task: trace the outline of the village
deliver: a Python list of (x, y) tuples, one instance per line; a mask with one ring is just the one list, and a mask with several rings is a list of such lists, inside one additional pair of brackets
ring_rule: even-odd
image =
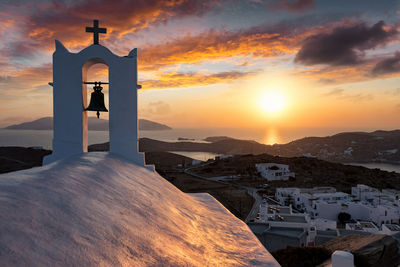
[[(243, 186), (254, 199), (253, 206), (245, 220), (249, 227), (267, 249), (272, 252), (290, 247), (318, 246), (336, 237), (352, 235), (363, 235), (380, 234), (389, 235), (400, 241), (400, 190), (392, 189), (379, 189), (362, 184), (357, 184), (351, 187), (351, 193), (339, 192), (334, 186), (319, 186), (307, 188), (293, 187), (278, 187), (274, 189), (274, 194), (270, 194), (272, 183), (289, 181), (296, 179), (296, 173), (290, 170), (290, 165), (269, 162), (264, 163), (258, 163), (254, 166), (260, 179), (257, 186)], [(219, 161), (233, 160), (237, 156), (229, 155), (215, 157), (217, 159), (204, 162), (194, 160), (191, 166), (185, 169), (188, 174), (195, 175), (199, 178), (226, 183), (240, 184), (240, 180), (246, 179), (248, 174), (227, 175), (212, 177), (203, 177), (195, 173), (196, 168), (203, 168)]]

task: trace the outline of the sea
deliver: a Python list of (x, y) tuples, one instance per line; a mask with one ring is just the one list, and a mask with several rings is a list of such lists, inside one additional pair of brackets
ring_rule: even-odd
[[(236, 128), (200, 128), (196, 129), (182, 128), (175, 128), (170, 130), (154, 131), (139, 131), (139, 138), (145, 137), (163, 141), (176, 142), (183, 138), (195, 142), (205, 142), (204, 139), (211, 136), (228, 136), (234, 138), (246, 140), (254, 140), (260, 143), (269, 144), (284, 144), (301, 138), (313, 136), (327, 136), (342, 132), (362, 131), (369, 132), (374, 131), (374, 129), (328, 128), (282, 128), (278, 129), (274, 128), (260, 129)], [(45, 149), (52, 149), (52, 130), (22, 130), (0, 129), (0, 146), (41, 147)], [(109, 141), (108, 131), (88, 131), (88, 145), (102, 143)], [(400, 173), (400, 166), (396, 165), (375, 163), (352, 163), (352, 165), (358, 165), (373, 169), (376, 168), (389, 171), (394, 171)], [(219, 155), (214, 153), (204, 152), (190, 152), (180, 151), (174, 153), (205, 161)]]
[(400, 173), (400, 165), (396, 165), (383, 163), (348, 163), (350, 164), (345, 164), (347, 165), (362, 166), (371, 169), (378, 169), (390, 172), (393, 172)]

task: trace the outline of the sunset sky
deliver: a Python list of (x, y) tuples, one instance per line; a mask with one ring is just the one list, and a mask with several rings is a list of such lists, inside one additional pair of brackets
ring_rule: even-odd
[[(92, 43), (92, 35), (85, 32), (85, 26), (92, 26), (92, 19), (99, 19), (101, 27), (107, 27), (107, 34), (100, 34), (100, 43), (119, 55), (127, 55), (132, 48), (138, 47), (139, 83), (144, 87), (139, 92), (139, 116), (180, 128), (215, 127), (325, 127), (393, 129), (400, 127), (400, 1), (380, 0), (249, 0), (191, 1), (181, 0), (169, 1), (155, 0), (139, 1), (85, 0), (47, 1), (1, 0), (0, 7), (0, 127), (52, 115), (52, 89), (48, 84), (52, 79), (52, 56), (55, 39), (60, 40), (69, 51), (77, 52)], [(107, 79), (105, 65), (93, 66), (88, 77)]]

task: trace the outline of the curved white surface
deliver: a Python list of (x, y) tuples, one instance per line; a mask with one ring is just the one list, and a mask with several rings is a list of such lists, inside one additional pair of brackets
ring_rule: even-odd
[(42, 167), (0, 175), (0, 266), (149, 266), (267, 266), (274, 267), (279, 265), (248, 228), (246, 224), (239, 220), (208, 194), (185, 194), (157, 174), (114, 155), (99, 152), (70, 157)]

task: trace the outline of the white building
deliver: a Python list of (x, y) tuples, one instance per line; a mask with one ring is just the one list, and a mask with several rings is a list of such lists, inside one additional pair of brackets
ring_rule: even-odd
[(351, 188), (351, 194), (357, 199), (363, 201), (370, 201), (368, 200), (374, 198), (377, 196), (381, 194), (381, 193), (378, 189), (361, 184), (357, 184), (357, 186)]
[(264, 223), (268, 223), (272, 227), (294, 228), (299, 229), (303, 229), (307, 234), (307, 244), (314, 242), (316, 234), (316, 229), (308, 214), (304, 213), (293, 213), (292, 206), (287, 206), (271, 205), (267, 203), (261, 203), (260, 206), (259, 217), (256, 222)]
[(303, 210), (307, 212), (313, 211), (313, 205), (315, 202), (320, 200), (328, 203), (345, 202), (350, 200), (351, 196), (345, 193), (341, 192), (336, 192), (336, 189), (332, 187), (317, 187), (313, 188), (277, 188), (276, 191), (275, 197), (279, 203), (283, 205), (287, 205), (292, 204), (296, 209)]
[(352, 219), (363, 220), (370, 220), (370, 211), (367, 206), (366, 206), (361, 203), (351, 202), (341, 203), (335, 202), (337, 203), (330, 203), (323, 201), (316, 201), (313, 205), (311, 212), (310, 210), (310, 215), (315, 218), (323, 218), (333, 220), (338, 220), (338, 215), (342, 212), (350, 214)]
[(294, 172), (290, 172), (289, 167), (288, 165), (272, 163), (258, 163), (260, 164), (256, 164), (256, 168), (258, 172), (259, 172), (261, 176), (269, 181), (282, 180), (287, 180), (291, 177), (295, 177), (295, 173)]
[(386, 195), (390, 196), (396, 201), (400, 201), (400, 192), (399, 190), (389, 189), (382, 189), (382, 193)]
[(379, 228), (373, 223), (368, 221), (358, 221), (355, 223), (346, 223), (345, 229), (348, 230), (352, 230), (368, 232), (372, 234), (379, 234), (380, 232)]
[(384, 234), (389, 235), (393, 235), (399, 233), (400, 233), (400, 226), (395, 224), (382, 224), (382, 231), (380, 231)]
[(332, 220), (321, 218), (317, 218), (314, 220), (313, 221), (317, 231), (322, 231), (333, 230), (337, 229), (337, 222), (336, 220)]
[(378, 189), (363, 185), (358, 185), (352, 188), (352, 195), (341, 192), (336, 192), (335, 188), (329, 187), (303, 188), (277, 188), (275, 196), (276, 200), (282, 205), (290, 205), (299, 210), (307, 212), (313, 219), (321, 218), (336, 221), (340, 212), (344, 212), (350, 214), (352, 219), (366, 221), (371, 221), (380, 226), (385, 223), (388, 224), (399, 223), (400, 213), (400, 204), (398, 200), (399, 192), (395, 190), (383, 190), (381, 193)]

